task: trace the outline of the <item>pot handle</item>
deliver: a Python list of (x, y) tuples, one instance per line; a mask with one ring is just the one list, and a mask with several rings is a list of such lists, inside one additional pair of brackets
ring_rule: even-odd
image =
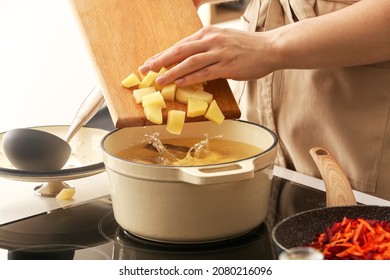
[(242, 161), (228, 165), (220, 166), (210, 166), (188, 167), (183, 167), (179, 169), (181, 177), (181, 180), (187, 183), (199, 185), (221, 183), (240, 181), (250, 179), (254, 177), (254, 166), (253, 161), (248, 160), (246, 161)]

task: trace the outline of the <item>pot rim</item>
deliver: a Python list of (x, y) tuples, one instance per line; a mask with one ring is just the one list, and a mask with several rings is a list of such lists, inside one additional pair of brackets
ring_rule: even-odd
[(113, 134), (125, 128), (117, 128), (113, 130), (108, 133), (101, 139), (100, 144), (102, 151), (111, 157), (122, 162), (129, 163), (139, 166), (148, 167), (152, 166), (154, 168), (168, 169), (177, 168), (192, 168), (197, 169), (206, 167), (210, 167), (231, 165), (235, 163), (253, 159), (258, 157), (261, 155), (266, 154), (270, 152), (275, 149), (278, 144), (278, 138), (275, 132), (268, 128), (262, 125), (251, 122), (244, 120), (235, 119), (235, 120), (229, 119), (231, 120), (224, 120), (227, 121), (240, 122), (251, 125), (256, 126), (265, 130), (270, 134), (273, 139), (273, 142), (271, 146), (265, 150), (264, 150), (259, 153), (252, 156), (237, 160), (221, 163), (207, 164), (203, 165), (189, 166), (160, 165), (156, 164), (150, 164), (144, 163), (128, 160), (123, 159), (108, 151), (104, 146), (105, 141)]

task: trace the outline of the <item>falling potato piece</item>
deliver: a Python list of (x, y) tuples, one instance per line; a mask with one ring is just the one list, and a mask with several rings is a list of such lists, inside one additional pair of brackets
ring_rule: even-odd
[(147, 119), (148, 120), (153, 123), (156, 124), (162, 124), (163, 122), (162, 110), (161, 106), (157, 105), (149, 105), (144, 107), (144, 112)]
[(74, 195), (75, 193), (75, 189), (73, 188), (66, 188), (68, 189), (64, 189), (60, 191), (61, 192), (57, 194), (56, 199), (63, 200), (67, 200), (71, 199)]
[(184, 111), (176, 110), (170, 110), (168, 113), (167, 124), (166, 129), (169, 133), (177, 135), (180, 135), (184, 126), (185, 121), (185, 117), (186, 115)]
[(207, 119), (218, 124), (222, 124), (225, 118), (216, 101), (214, 99), (209, 106), (209, 107), (205, 115), (203, 116)]
[(124, 87), (129, 88), (140, 84), (140, 81), (138, 77), (133, 73), (132, 73), (124, 79), (121, 83)]
[(208, 107), (208, 103), (205, 101), (194, 99), (189, 99), (188, 101), (187, 112), (187, 116), (190, 117), (194, 117), (203, 116), (206, 112)]

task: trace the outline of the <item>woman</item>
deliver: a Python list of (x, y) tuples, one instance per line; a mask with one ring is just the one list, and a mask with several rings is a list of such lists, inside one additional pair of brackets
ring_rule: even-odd
[[(307, 174), (319, 177), (319, 173), (308, 151), (315, 146), (323, 146), (333, 154), (346, 172), (354, 189), (390, 200), (390, 0), (251, 0), (242, 18), (245, 31), (206, 27), (179, 42), (167, 50), (151, 58), (139, 69), (143, 72), (159, 69), (164, 66), (177, 64), (156, 81), (162, 85), (176, 82), (178, 87), (218, 78), (224, 78), (240, 81), (233, 90), (243, 112), (243, 118), (262, 124), (277, 132), (280, 139), (280, 151), (276, 164)], [(196, 6), (212, 1), (193, 0)]]

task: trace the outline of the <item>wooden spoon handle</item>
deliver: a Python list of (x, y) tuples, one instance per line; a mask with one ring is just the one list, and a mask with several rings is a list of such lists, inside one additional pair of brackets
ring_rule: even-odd
[(324, 148), (318, 147), (310, 149), (310, 153), (320, 172), (325, 185), (326, 191), (326, 203), (327, 207), (334, 206), (338, 206), (355, 205), (357, 204), (350, 184), (347, 177), (342, 169), (337, 162), (329, 152)]

